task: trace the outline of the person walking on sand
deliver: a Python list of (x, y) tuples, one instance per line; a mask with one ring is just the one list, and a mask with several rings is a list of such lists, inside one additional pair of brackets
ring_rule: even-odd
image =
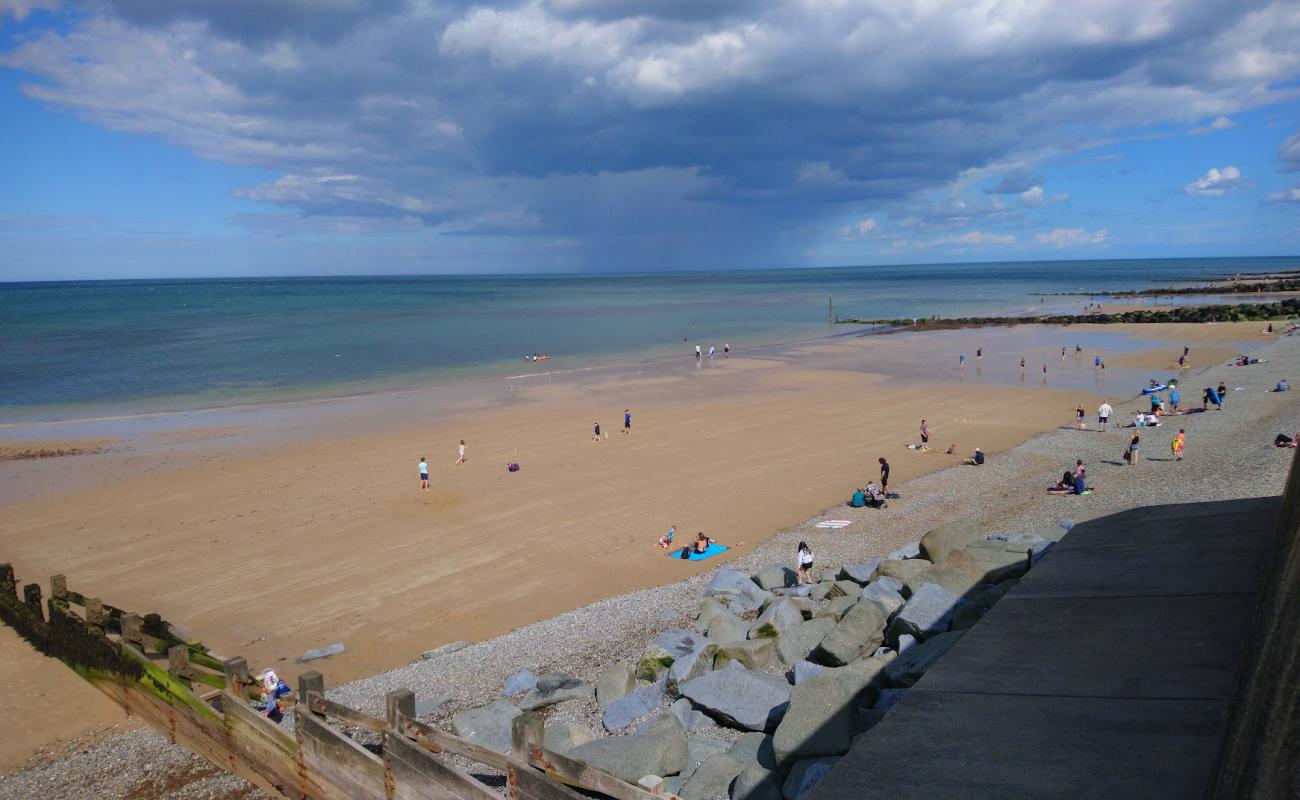
[(630, 434), (632, 425), (630, 409), (625, 409), (623, 431), (624, 434)]
[(1113, 414), (1113, 409), (1107, 398), (1098, 408), (1099, 430), (1104, 433), (1107, 429), (1108, 418)]
[(455, 464), (459, 465), (465, 463), (466, 457), (466, 444), (464, 439), (459, 440), (458, 449), (458, 456)]
[(601, 428), (598, 421), (594, 423), (593, 436), (593, 441), (599, 442), (601, 435)]
[(1170, 388), (1169, 400), (1171, 413), (1176, 415), (1179, 411), (1179, 406), (1181, 397), (1176, 385)]
[(1075, 430), (1084, 430), (1085, 412), (1081, 402), (1076, 408)]
[(427, 462), (424, 456), (421, 456), (419, 460), (418, 468), (421, 484), (421, 490), (427, 491), (429, 488), (428, 467)]
[(1185, 446), (1185, 438), (1186, 440), (1185, 429), (1180, 428), (1178, 433), (1171, 442), (1171, 448), (1176, 462), (1183, 460), (1183, 454)]
[(1135, 466), (1139, 458), (1139, 454), (1140, 436), (1136, 428), (1131, 435), (1127, 446), (1128, 460), (1130, 466)]
[(806, 542), (802, 541), (798, 544), (797, 551), (797, 575), (799, 584), (810, 584), (814, 583), (810, 571), (814, 562), (814, 556)]
[(879, 457), (880, 471), (880, 483), (882, 492), (887, 494), (889, 484), (890, 466), (885, 457)]
[(928, 450), (928, 444), (930, 433), (926, 420), (922, 419), (920, 424), (921, 450)]

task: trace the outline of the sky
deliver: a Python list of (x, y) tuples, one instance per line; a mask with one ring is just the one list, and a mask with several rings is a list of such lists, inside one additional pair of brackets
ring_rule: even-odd
[(696, 270), (982, 261), (1300, 254), (1300, 3), (1289, 0), (537, 0), (488, 4), (430, 0), (0, 0), (0, 280), (207, 276)]

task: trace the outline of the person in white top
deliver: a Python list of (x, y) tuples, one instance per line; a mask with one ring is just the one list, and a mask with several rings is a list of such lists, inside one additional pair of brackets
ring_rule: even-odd
[(465, 440), (459, 440), (458, 449), (458, 457), (455, 463), (459, 465), (465, 462), (466, 445)]
[(427, 460), (421, 455), (418, 466), (421, 484), (421, 489), (427, 491), (429, 488)]
[(1107, 400), (1098, 408), (1099, 430), (1103, 432), (1107, 431), (1107, 424), (1109, 417), (1113, 414), (1113, 409)]
[(695, 347), (695, 356), (698, 362), (702, 357), (702, 351), (701, 346), (697, 344)]
[(811, 568), (814, 561), (814, 557), (806, 542), (801, 541), (798, 546), (797, 551), (797, 559), (798, 563), (797, 567), (798, 583), (803, 584), (810, 584), (814, 583), (810, 573)]

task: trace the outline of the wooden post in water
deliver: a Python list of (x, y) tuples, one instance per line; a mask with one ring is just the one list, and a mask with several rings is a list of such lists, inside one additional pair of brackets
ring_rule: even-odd
[(833, 309), (833, 300), (832, 295), (828, 294), (828, 323), (833, 325), (835, 321), (835, 317)]

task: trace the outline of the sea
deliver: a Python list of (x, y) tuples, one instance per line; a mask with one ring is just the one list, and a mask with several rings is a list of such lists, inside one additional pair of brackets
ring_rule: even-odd
[(683, 273), (145, 280), (0, 283), (0, 421), (77, 418), (99, 413), (145, 413), (353, 394), (466, 379), (506, 377), (544, 370), (567, 370), (689, 355), (697, 345), (735, 350), (849, 333), (848, 326), (830, 324), (833, 317), (862, 319), (1040, 313), (1081, 307), (1090, 300), (1082, 293), (1178, 286), (1221, 276), (1295, 268), (1295, 260), (1281, 257), (948, 264)]

